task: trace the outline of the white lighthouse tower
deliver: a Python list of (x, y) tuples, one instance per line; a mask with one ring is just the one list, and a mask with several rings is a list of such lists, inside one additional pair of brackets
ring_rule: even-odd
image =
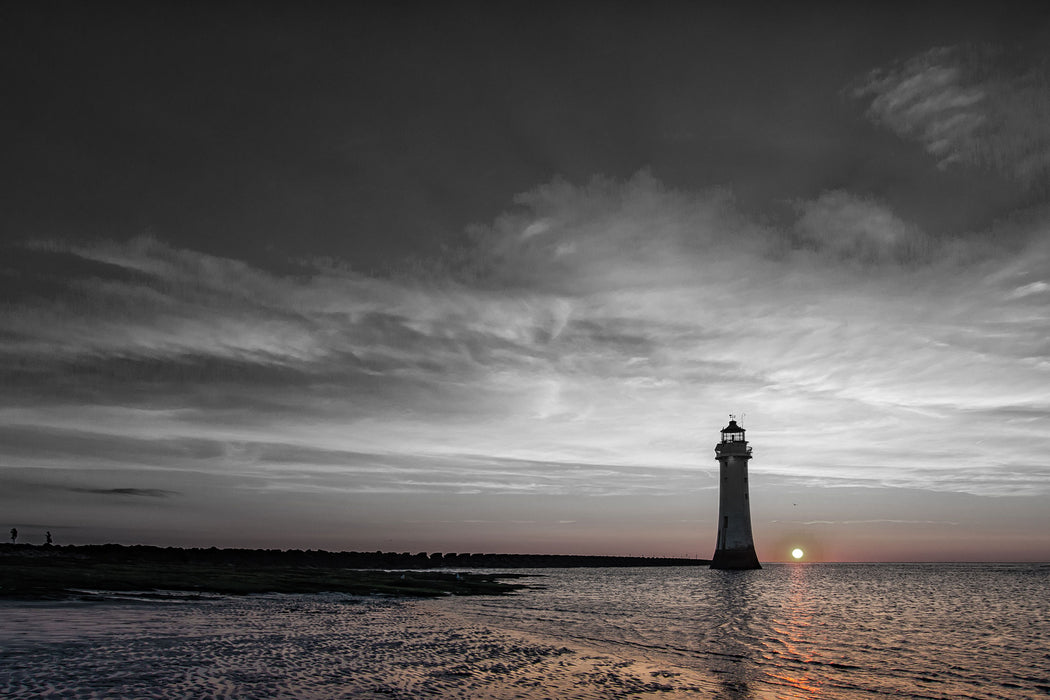
[(746, 441), (744, 428), (738, 425), (734, 416), (730, 416), (729, 426), (721, 430), (721, 442), (715, 446), (716, 458), (720, 464), (719, 477), (719, 511), (716, 549), (711, 564), (713, 569), (760, 569), (754, 545), (750, 514), (748, 476), (748, 462), (751, 458), (751, 450)]

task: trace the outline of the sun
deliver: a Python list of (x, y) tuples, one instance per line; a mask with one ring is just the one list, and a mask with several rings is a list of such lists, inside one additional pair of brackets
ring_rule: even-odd
[(804, 552), (801, 548), (796, 548), (792, 550), (791, 555), (796, 560), (800, 559), (804, 556)]

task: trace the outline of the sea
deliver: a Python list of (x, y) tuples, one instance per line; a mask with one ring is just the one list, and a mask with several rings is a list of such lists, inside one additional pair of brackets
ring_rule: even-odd
[[(756, 571), (716, 571), (701, 567), (541, 569), (522, 571), (530, 588), (505, 596), (452, 597), (429, 600), (362, 600), (336, 594), (154, 598), (124, 594), (110, 598), (97, 592), (76, 601), (0, 602), (0, 696), (7, 698), (250, 697), (350, 698), (359, 697), (573, 697), (572, 690), (544, 691), (544, 677), (560, 671), (573, 683), (567, 659), (626, 659), (623, 663), (604, 662), (610, 678), (631, 660), (641, 659), (667, 679), (687, 672), (707, 680), (694, 693), (662, 694), (660, 684), (595, 686), (587, 697), (710, 697), (728, 700), (819, 698), (1050, 698), (1050, 564), (770, 564)], [(539, 640), (531, 647), (502, 639), (503, 631)]]
[(539, 573), (547, 588), (511, 598), (470, 598), (456, 603), (494, 624), (616, 648), (623, 652), (670, 658), (679, 666), (702, 670), (720, 679), (721, 698), (1024, 698), (1050, 697), (1050, 564), (901, 563), (851, 564), (793, 563), (765, 565), (762, 570), (728, 571), (682, 567), (658, 569), (570, 569)]

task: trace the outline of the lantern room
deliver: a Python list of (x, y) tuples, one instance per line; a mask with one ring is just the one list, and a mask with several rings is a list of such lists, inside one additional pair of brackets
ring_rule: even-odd
[(721, 429), (722, 443), (746, 442), (745, 437), (745, 429), (738, 425), (735, 419), (731, 419), (727, 427)]

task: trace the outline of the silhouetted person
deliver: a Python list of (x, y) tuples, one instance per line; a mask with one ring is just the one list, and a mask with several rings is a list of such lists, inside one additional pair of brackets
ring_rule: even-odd
[(45, 546), (51, 546), (52, 544), (52, 536), (49, 530), (46, 533), (46, 537)]
[(10, 531), (10, 535), (12, 543), (15, 543), (17, 539), (18, 533), (17, 529), (13, 527), (12, 527)]

